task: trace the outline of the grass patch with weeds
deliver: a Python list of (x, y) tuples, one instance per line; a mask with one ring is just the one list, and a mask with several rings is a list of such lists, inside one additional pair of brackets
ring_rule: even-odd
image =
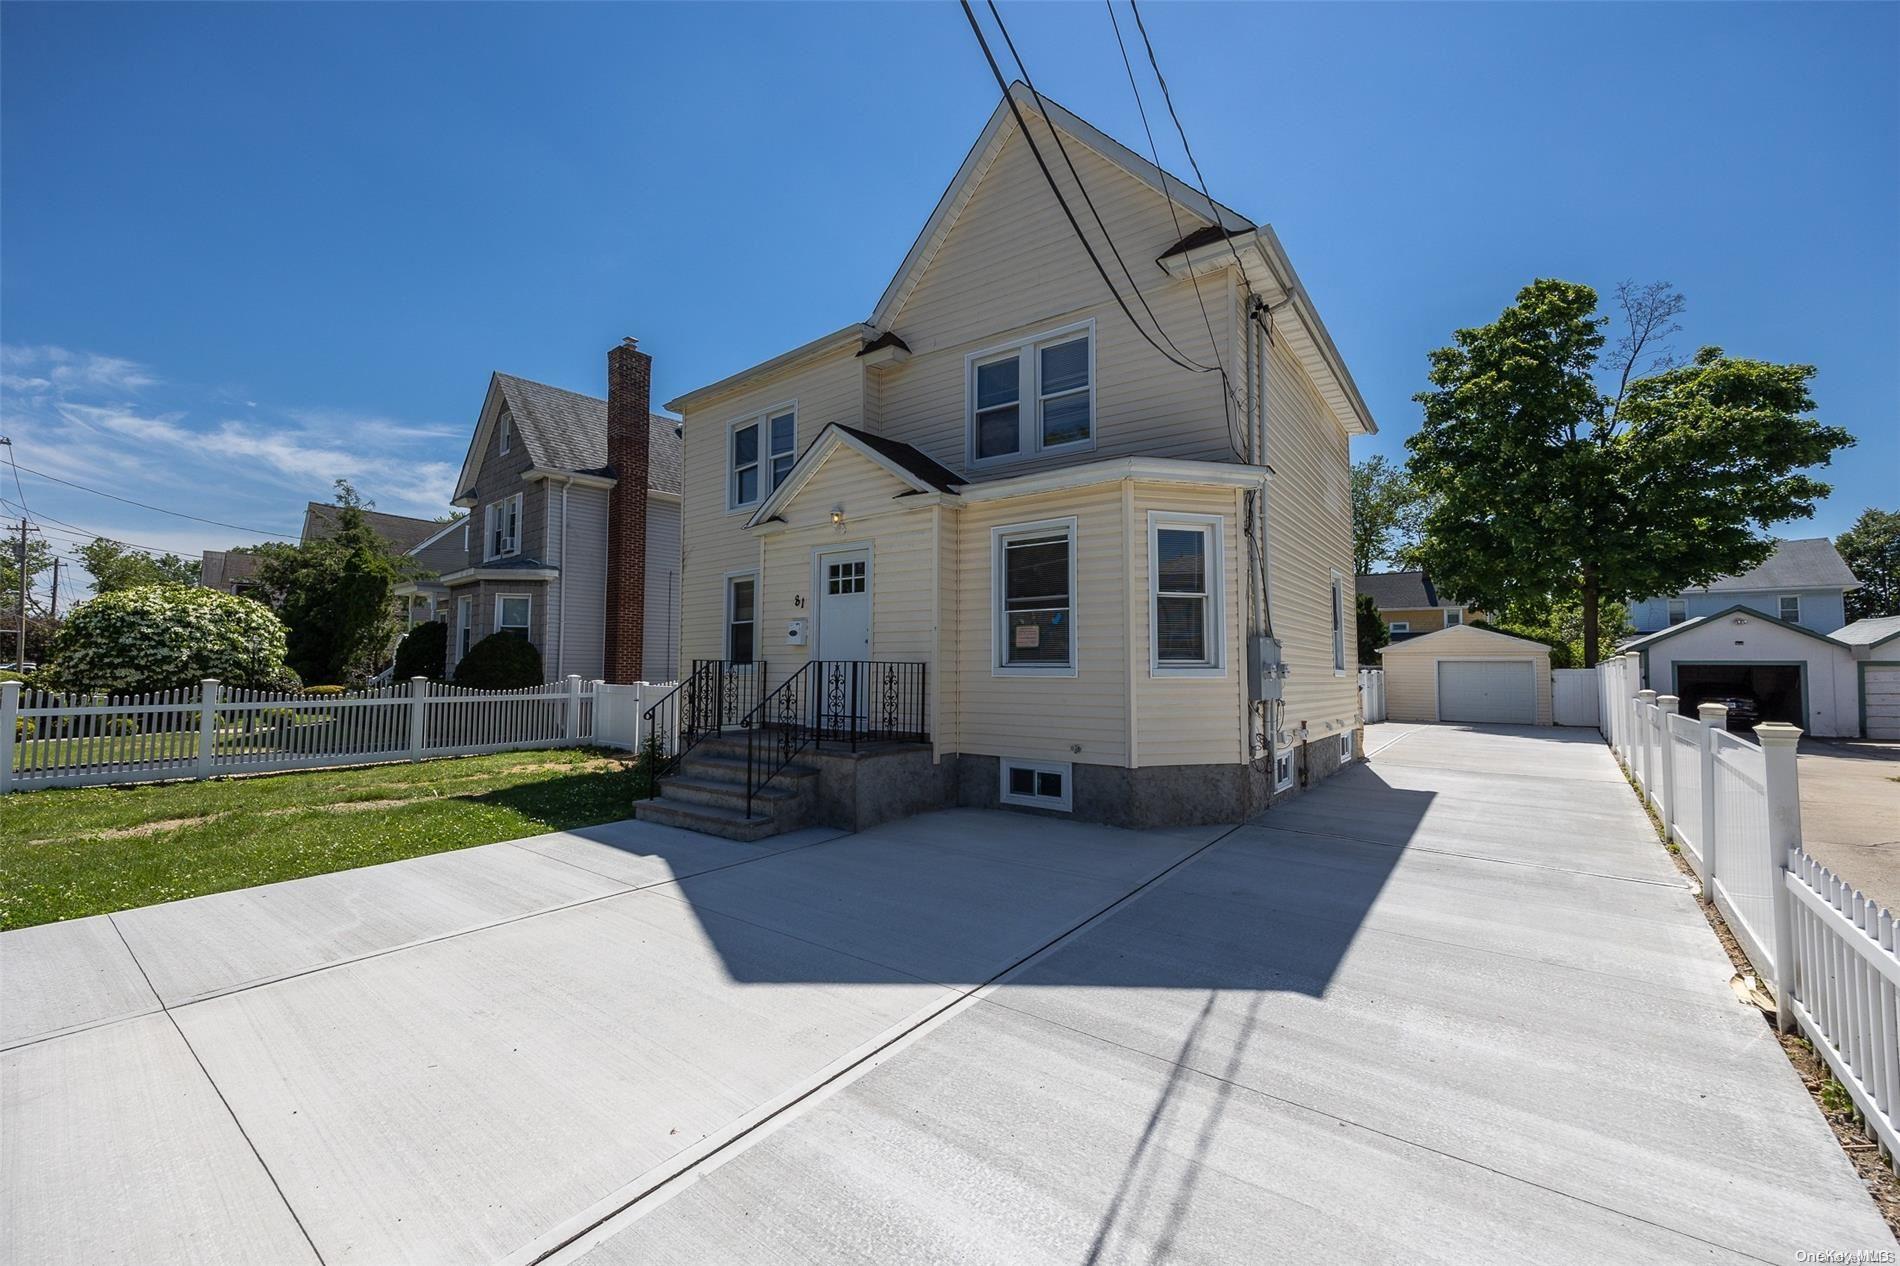
[(183, 783), (33, 791), (0, 799), (0, 928), (23, 927), (617, 820), (632, 815), (635, 777), (622, 759), (596, 751), (566, 749)]

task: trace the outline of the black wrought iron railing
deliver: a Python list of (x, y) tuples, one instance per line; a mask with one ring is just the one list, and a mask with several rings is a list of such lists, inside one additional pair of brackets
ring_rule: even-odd
[(723, 660), (694, 660), (691, 672), (643, 714), (647, 750), (658, 758), (649, 786), (677, 768), (682, 756), (710, 736), (742, 728), (760, 705), (768, 666), (763, 660), (741, 663)]
[(921, 662), (816, 660), (808, 662), (768, 694), (746, 719), (747, 749), (747, 816), (751, 816), (755, 796), (807, 747), (845, 746), (854, 752), (867, 743), (927, 740), (927, 665)]

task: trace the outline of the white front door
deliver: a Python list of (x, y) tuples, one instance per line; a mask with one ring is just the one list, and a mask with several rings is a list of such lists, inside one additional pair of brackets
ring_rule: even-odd
[(855, 549), (822, 552), (817, 557), (817, 631), (814, 659), (860, 661), (870, 659), (871, 628), (870, 550), (860, 547)]

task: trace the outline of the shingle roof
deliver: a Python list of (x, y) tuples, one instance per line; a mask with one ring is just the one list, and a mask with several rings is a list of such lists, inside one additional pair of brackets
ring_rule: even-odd
[(955, 487), (963, 486), (967, 481), (910, 444), (880, 436), (842, 424), (836, 424), (839, 430), (851, 436), (940, 491), (953, 492)]
[[(369, 526), (398, 552), (405, 553), (424, 540), (442, 530), (446, 522), (391, 514), (365, 509), (363, 515)], [(337, 530), (337, 517), (340, 508), (332, 504), (308, 502), (302, 536), (304, 542), (326, 539)]]
[(1774, 553), (1759, 566), (1739, 575), (1720, 577), (1702, 588), (1709, 592), (1731, 592), (1775, 589), (1858, 588), (1859, 583), (1828, 538), (1805, 538), (1778, 541)]
[(1900, 637), (1900, 615), (1871, 617), (1856, 621), (1830, 634), (1832, 639), (1851, 646), (1873, 646), (1892, 638)]
[[(607, 401), (499, 372), (494, 377), (513, 418), (515, 427), (535, 466), (546, 469), (591, 473), (607, 473), (609, 464), (607, 449)], [(679, 420), (662, 414), (649, 413), (649, 488), (677, 494), (681, 489), (682, 443)]]
[(1415, 570), (1383, 573), (1361, 574), (1356, 577), (1357, 593), (1368, 594), (1381, 610), (1398, 609), (1436, 608), (1444, 605), (1424, 571)]

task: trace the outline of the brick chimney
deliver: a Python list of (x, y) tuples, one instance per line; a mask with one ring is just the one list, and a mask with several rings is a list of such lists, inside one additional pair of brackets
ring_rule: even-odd
[(643, 679), (645, 583), (650, 447), (649, 432), (651, 357), (637, 349), (636, 339), (629, 337), (608, 352), (607, 458), (617, 481), (609, 498), (604, 676), (608, 682), (627, 683)]

